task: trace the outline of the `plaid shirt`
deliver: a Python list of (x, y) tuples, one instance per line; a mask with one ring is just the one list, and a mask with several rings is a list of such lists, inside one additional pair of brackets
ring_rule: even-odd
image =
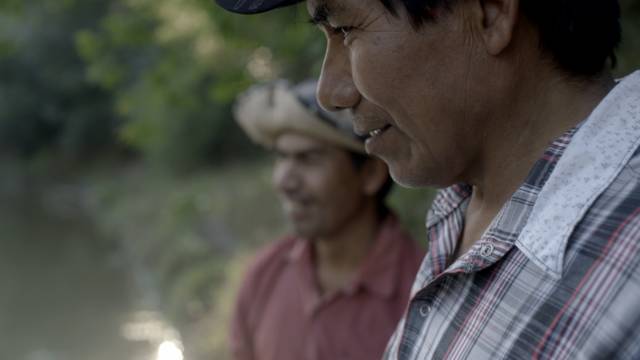
[(501, 210), (485, 233), (466, 254), (452, 262), (451, 258), (463, 228), (465, 211), (469, 202), (472, 189), (466, 185), (456, 185), (439, 192), (428, 217), (427, 228), (430, 247), (413, 286), (411, 302), (388, 346), (384, 359), (640, 359), (640, 149), (640, 71), (618, 84), (581, 126), (567, 132), (553, 142), (533, 167), (526, 180)]

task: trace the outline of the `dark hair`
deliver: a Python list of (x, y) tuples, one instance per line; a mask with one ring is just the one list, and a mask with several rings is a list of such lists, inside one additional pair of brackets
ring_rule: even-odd
[[(616, 65), (615, 51), (621, 40), (620, 9), (619, 0), (520, 0), (520, 10), (527, 19), (538, 28), (540, 36), (540, 45), (542, 49), (549, 52), (557, 65), (563, 70), (572, 75), (591, 77), (600, 74), (605, 68), (609, 60), (612, 68)], [(379, 0), (392, 14), (396, 14), (395, 3), (401, 2), (411, 17), (413, 26), (417, 28), (426, 23), (436, 20), (433, 10), (437, 8), (449, 8), (453, 2), (461, 0)]]
[[(386, 204), (386, 197), (390, 192), (393, 186), (394, 182), (389, 174), (386, 179), (386, 180), (376, 195), (378, 213), (381, 218), (387, 214), (389, 210)], [(356, 170), (360, 170), (364, 165), (368, 161), (372, 160), (373, 158), (367, 155), (350, 151), (349, 152), (353, 165)]]

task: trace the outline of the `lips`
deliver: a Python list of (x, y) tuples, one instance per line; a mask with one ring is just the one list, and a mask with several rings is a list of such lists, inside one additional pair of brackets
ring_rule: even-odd
[(298, 213), (306, 211), (311, 207), (313, 202), (309, 199), (301, 199), (297, 198), (285, 197), (283, 200), (283, 206), (287, 212), (294, 212)]
[(384, 123), (378, 122), (367, 122), (366, 120), (355, 118), (354, 121), (354, 132), (359, 136), (366, 138), (372, 138), (380, 135), (389, 128), (392, 126), (384, 121)]
[(365, 141), (365, 148), (368, 154), (384, 158), (384, 156), (394, 151), (397, 145), (397, 138), (393, 136), (394, 134), (392, 125), (387, 124), (369, 131)]
[(391, 127), (391, 122), (388, 116), (381, 111), (363, 111), (360, 109), (354, 115), (353, 122), (354, 128), (354, 132), (365, 139), (373, 138), (381, 135)]
[(382, 108), (375, 104), (365, 99), (363, 99), (356, 107), (351, 109), (353, 117), (352, 120), (354, 132), (366, 141), (372, 140), (381, 136), (394, 126), (395, 124), (391, 115)]

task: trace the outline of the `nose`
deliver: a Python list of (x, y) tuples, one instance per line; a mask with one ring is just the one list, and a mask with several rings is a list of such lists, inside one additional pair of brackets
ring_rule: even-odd
[(330, 39), (328, 42), (317, 91), (317, 96), (319, 104), (327, 111), (335, 111), (350, 108), (354, 108), (360, 100), (360, 94), (353, 81), (351, 65), (347, 48), (342, 43), (338, 44), (334, 41)]
[(278, 160), (274, 166), (272, 179), (275, 189), (280, 193), (284, 195), (290, 194), (296, 192), (299, 188), (301, 183), (300, 178), (294, 166), (291, 161), (285, 160)]

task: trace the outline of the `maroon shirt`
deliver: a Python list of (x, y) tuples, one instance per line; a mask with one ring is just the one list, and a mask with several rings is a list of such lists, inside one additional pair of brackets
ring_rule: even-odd
[(250, 269), (240, 290), (231, 326), (231, 347), (234, 360), (363, 360), (380, 359), (389, 338), (407, 306), (410, 288), (423, 257), (424, 253), (402, 229), (394, 216), (389, 216), (383, 224), (377, 239), (354, 281), (348, 288), (323, 298), (317, 289), (312, 260), (312, 246), (308, 240), (290, 237), (267, 247), (256, 259)]

